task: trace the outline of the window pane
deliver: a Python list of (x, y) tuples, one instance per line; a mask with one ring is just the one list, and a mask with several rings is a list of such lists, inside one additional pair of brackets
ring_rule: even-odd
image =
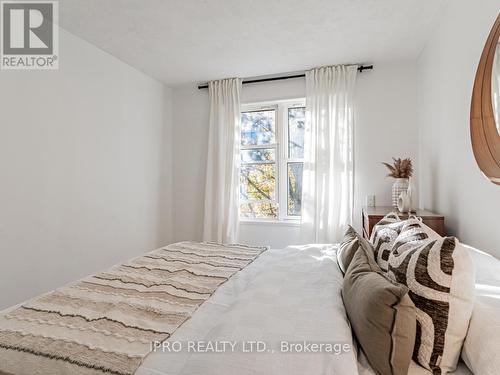
[(247, 218), (277, 218), (277, 214), (278, 210), (276, 202), (253, 202), (251, 203), (244, 203), (240, 205), (240, 216)]
[(245, 163), (249, 163), (270, 162), (275, 162), (275, 149), (250, 149), (248, 150), (241, 150), (241, 161)]
[(273, 109), (269, 110), (242, 112), (241, 117), (241, 145), (245, 146), (254, 145), (264, 145), (273, 144), (276, 142), (275, 137), (275, 123), (276, 111)]
[(288, 200), (287, 209), (288, 215), (293, 216), (300, 216), (301, 214), (302, 183), (303, 163), (299, 163), (288, 163)]
[(289, 108), (288, 113), (288, 131), (289, 143), (288, 154), (290, 158), (304, 158), (304, 139), (305, 117), (305, 107), (301, 107), (299, 108)]
[(240, 198), (243, 200), (261, 200), (265, 199), (270, 200), (275, 200), (276, 184), (276, 169), (275, 164), (260, 164), (255, 165), (243, 165), (240, 170)]

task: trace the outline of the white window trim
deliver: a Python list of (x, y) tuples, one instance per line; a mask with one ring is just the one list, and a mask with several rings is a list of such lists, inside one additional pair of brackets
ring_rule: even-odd
[(241, 112), (257, 111), (268, 109), (276, 109), (276, 137), (277, 143), (269, 145), (255, 146), (241, 146), (241, 150), (247, 149), (264, 148), (274, 148), (276, 157), (276, 173), (277, 183), (276, 200), (278, 207), (278, 218), (252, 218), (240, 217), (239, 220), (244, 223), (273, 223), (297, 225), (301, 221), (301, 216), (296, 216), (288, 215), (288, 177), (287, 164), (295, 162), (303, 162), (303, 159), (293, 158), (288, 157), (288, 108), (305, 107), (305, 98), (297, 98), (295, 99), (277, 100), (262, 102), (241, 104)]

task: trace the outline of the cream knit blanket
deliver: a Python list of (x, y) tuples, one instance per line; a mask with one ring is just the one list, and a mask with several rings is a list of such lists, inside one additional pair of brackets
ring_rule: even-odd
[(26, 302), (14, 309), (0, 315), (0, 374), (31, 375), (68, 375), (73, 374), (86, 375), (105, 374), (132, 375), (152, 349), (151, 342), (167, 340), (176, 329), (192, 315), (198, 307), (214, 293), (219, 286), (258, 257), (266, 249), (239, 245), (221, 245), (209, 243), (180, 242), (149, 253)]

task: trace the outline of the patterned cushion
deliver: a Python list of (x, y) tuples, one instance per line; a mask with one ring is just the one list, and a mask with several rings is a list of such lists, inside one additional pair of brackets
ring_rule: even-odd
[(436, 236), (417, 220), (411, 219), (404, 222), (399, 235), (394, 242), (388, 258), (388, 277), (409, 287), (409, 295), (416, 307), (417, 325), (417, 333), (413, 357), (419, 364), (437, 374), (443, 374), (455, 370), (467, 330), (472, 311), (474, 295), (474, 268), (471, 255), (454, 237), (442, 237)]
[(370, 240), (373, 246), (376, 260), (378, 264), (383, 271), (387, 271), (388, 267), (387, 260), (388, 262), (390, 251), (394, 242), (398, 236), (405, 222), (401, 220), (397, 214), (392, 212), (385, 216), (382, 220), (377, 223), (373, 229)]

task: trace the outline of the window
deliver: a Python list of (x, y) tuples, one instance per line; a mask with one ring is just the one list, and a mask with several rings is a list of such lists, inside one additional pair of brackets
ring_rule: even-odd
[(305, 102), (302, 100), (286, 101), (244, 106), (241, 115), (241, 155), (240, 178), (240, 217), (250, 219), (282, 220), (299, 218), (301, 214), (302, 177), (304, 150)]

